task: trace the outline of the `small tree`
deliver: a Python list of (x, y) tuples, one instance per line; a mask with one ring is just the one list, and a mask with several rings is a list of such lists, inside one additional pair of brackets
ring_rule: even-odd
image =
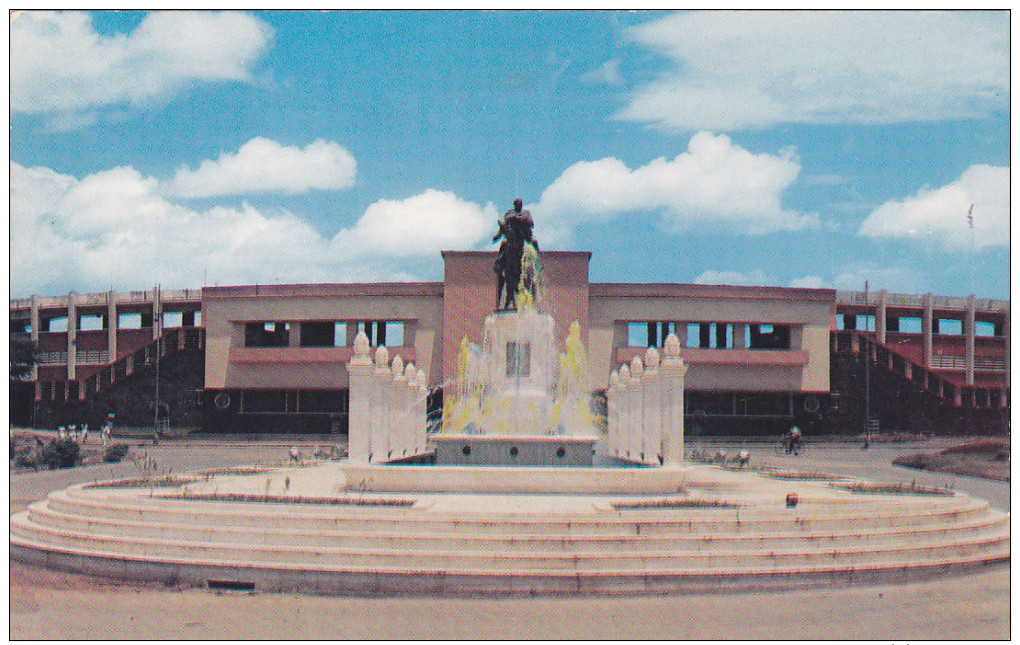
[(10, 380), (20, 380), (30, 375), (38, 360), (38, 349), (35, 343), (29, 339), (16, 336), (12, 334), (10, 338), (10, 353), (9, 357), (10, 375)]

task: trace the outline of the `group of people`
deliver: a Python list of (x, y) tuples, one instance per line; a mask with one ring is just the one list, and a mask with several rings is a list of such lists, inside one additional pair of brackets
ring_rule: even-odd
[[(89, 430), (88, 424), (82, 424), (80, 427), (76, 424), (71, 424), (66, 426), (62, 425), (57, 427), (57, 440), (70, 440), (76, 443), (84, 444), (88, 442)], [(105, 447), (109, 444), (114, 420), (114, 415), (110, 414), (105, 422), (100, 429), (101, 444)]]

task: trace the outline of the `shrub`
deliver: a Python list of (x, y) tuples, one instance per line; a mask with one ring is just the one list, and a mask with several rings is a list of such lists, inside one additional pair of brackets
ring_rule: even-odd
[(70, 468), (77, 464), (80, 452), (80, 448), (78, 444), (72, 440), (68, 439), (62, 440), (58, 439), (49, 442), (43, 449), (40, 461), (51, 469), (64, 468)]
[(129, 451), (129, 445), (122, 443), (117, 443), (109, 446), (105, 451), (103, 457), (103, 462), (115, 463), (119, 462), (126, 456)]

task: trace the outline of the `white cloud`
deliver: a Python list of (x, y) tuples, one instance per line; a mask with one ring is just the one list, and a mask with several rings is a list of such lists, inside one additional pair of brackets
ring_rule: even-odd
[(442, 250), (472, 247), (482, 241), (486, 234), (495, 230), (498, 214), (492, 202), (483, 207), (459, 199), (452, 193), (430, 189), (419, 195), (403, 200), (381, 200), (369, 206), (363, 216), (352, 229), (340, 233), (333, 239), (335, 244), (360, 253), (371, 254), (380, 253), (394, 257), (435, 254)]
[(620, 71), (620, 59), (611, 59), (599, 67), (581, 75), (581, 79), (585, 81), (598, 84), (616, 85), (620, 85), (625, 81)]
[(765, 127), (779, 123), (888, 123), (982, 116), (993, 110), (1007, 110), (1009, 103), (1009, 12), (727, 12), (703, 11), (671, 15), (631, 29), (631, 38), (670, 59), (674, 64), (654, 81), (639, 88), (617, 117), (671, 128), (728, 130)]
[(707, 285), (755, 286), (769, 285), (774, 283), (772, 277), (767, 275), (759, 269), (747, 272), (731, 271), (732, 270), (718, 271), (712, 270), (706, 271), (695, 278), (694, 284)]
[(973, 242), (975, 249), (999, 246), (1008, 247), (1010, 227), (1010, 168), (974, 165), (964, 172), (958, 180), (937, 189), (923, 188), (916, 194), (905, 199), (886, 202), (873, 211), (860, 226), (859, 233), (865, 236), (910, 239), (925, 245), (936, 244), (951, 250), (969, 250), (971, 243), (971, 232), (967, 218), (968, 211), (973, 203)]
[(869, 291), (874, 292), (883, 289), (895, 293), (903, 293), (914, 294), (924, 292), (929, 281), (929, 277), (922, 272), (903, 266), (893, 266), (873, 264), (863, 264), (856, 266), (848, 267), (834, 278), (833, 283), (835, 289), (860, 292), (864, 290), (865, 282), (868, 282)]
[(497, 216), (492, 204), (482, 207), (458, 199), (453, 195), (432, 190), (400, 202), (380, 202), (371, 206), (354, 226), (328, 239), (298, 215), (286, 211), (263, 212), (247, 203), (238, 208), (216, 207), (198, 211), (174, 202), (161, 193), (158, 182), (129, 167), (115, 168), (78, 179), (43, 168), (27, 168), (11, 162), (10, 288), (13, 297), (59, 294), (74, 289), (80, 292), (138, 288), (158, 283), (175, 288), (214, 284), (391, 280), (416, 274), (417, 262), (431, 259), (440, 248), (465, 249), (482, 245)]
[(357, 163), (351, 154), (338, 144), (320, 139), (302, 148), (286, 146), (265, 138), (257, 137), (244, 144), (236, 154), (224, 153), (215, 161), (205, 160), (195, 171), (180, 167), (166, 189), (169, 194), (185, 198), (269, 192), (299, 193), (314, 189), (333, 190), (348, 188), (354, 185), (357, 172)]
[(89, 111), (98, 107), (126, 102), (137, 104), (172, 93), (192, 82), (246, 81), (250, 79), (250, 67), (269, 45), (273, 30), (265, 23), (247, 14), (236, 12), (168, 12), (148, 14), (132, 33), (107, 36), (97, 33), (88, 14), (79, 12), (20, 12), (12, 19), (10, 27), (11, 47), (10, 92), (12, 112), (66, 113), (59, 117), (66, 126), (83, 118), (67, 115)]
[(820, 277), (811, 275), (795, 278), (791, 280), (789, 286), (793, 288), (823, 289), (827, 288), (831, 288), (827, 281)]
[(543, 215), (543, 234), (558, 240), (569, 236), (571, 227), (587, 220), (610, 220), (632, 211), (659, 211), (671, 227), (681, 229), (699, 226), (757, 233), (799, 229), (816, 224), (816, 218), (782, 208), (780, 195), (797, 179), (800, 163), (789, 154), (782, 155), (754, 154), (736, 145), (727, 136), (701, 132), (691, 138), (687, 151), (670, 160), (659, 158), (633, 170), (617, 159), (607, 158), (591, 162), (579, 162), (566, 169), (543, 193), (535, 210)]

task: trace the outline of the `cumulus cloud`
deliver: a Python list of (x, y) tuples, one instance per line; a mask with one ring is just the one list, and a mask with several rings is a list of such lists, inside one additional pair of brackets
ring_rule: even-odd
[(328, 239), (303, 218), (288, 211), (265, 212), (245, 203), (238, 207), (214, 207), (198, 211), (173, 201), (160, 190), (158, 181), (126, 166), (77, 178), (44, 168), (27, 168), (11, 162), (10, 286), (13, 297), (78, 290), (135, 289), (140, 285), (195, 286), (207, 283), (230, 284), (260, 282), (323, 282), (402, 279), (414, 274), (415, 260), (429, 259), (441, 248), (469, 248), (481, 246), (496, 214), (491, 204), (485, 208), (460, 200), (451, 194), (429, 191), (401, 202), (383, 202), (370, 206), (358, 222)]
[(13, 112), (63, 114), (59, 118), (72, 125), (84, 117), (67, 116), (101, 107), (125, 102), (137, 104), (173, 93), (194, 82), (249, 81), (251, 76), (251, 67), (268, 46), (273, 30), (265, 23), (245, 13), (179, 12), (153, 13), (146, 16), (132, 33), (107, 36), (97, 33), (88, 14), (79, 12), (20, 12), (11, 21), (10, 107)]
[(996, 167), (985, 165), (973, 165), (964, 172), (958, 180), (939, 188), (924, 188), (914, 195), (904, 199), (886, 202), (873, 211), (862, 224), (859, 230), (860, 235), (875, 238), (893, 238), (910, 239), (926, 245), (934, 243), (951, 250), (966, 250), (970, 248), (972, 237), (967, 215), (973, 204), (973, 242), (975, 249), (999, 246), (1008, 247), (1010, 227), (1010, 172), (1008, 167)]
[(634, 211), (661, 212), (667, 224), (678, 229), (701, 226), (759, 233), (800, 229), (817, 223), (818, 218), (782, 208), (781, 201), (782, 192), (794, 182), (800, 171), (800, 163), (791, 155), (754, 154), (736, 145), (727, 136), (701, 132), (691, 138), (687, 151), (670, 160), (659, 158), (632, 170), (616, 158), (576, 163), (565, 170), (542, 194), (537, 210), (549, 219), (549, 231), (556, 238), (569, 237), (571, 227), (589, 220), (610, 220)]
[(712, 270), (706, 271), (695, 278), (694, 284), (705, 285), (755, 286), (760, 286), (773, 284), (773, 278), (769, 276), (759, 269), (747, 272), (743, 272), (728, 270), (720, 271)]
[(302, 148), (286, 146), (265, 138), (257, 137), (244, 144), (236, 154), (224, 153), (216, 160), (204, 160), (196, 171), (180, 167), (166, 189), (169, 194), (186, 198), (269, 192), (299, 193), (314, 189), (333, 190), (348, 188), (354, 185), (357, 171), (357, 163), (351, 154), (338, 144), (320, 139)]
[(810, 275), (812, 276), (804, 276), (796, 278), (790, 281), (789, 286), (795, 288), (822, 289), (831, 288), (828, 282), (824, 279), (818, 276)]
[(437, 253), (442, 250), (474, 247), (493, 229), (499, 216), (494, 205), (490, 203), (483, 207), (461, 200), (452, 193), (430, 189), (419, 195), (403, 200), (381, 200), (371, 205), (353, 228), (337, 235), (333, 240), (336, 245), (370, 254), (380, 253), (394, 257)]
[(591, 83), (613, 85), (620, 85), (625, 81), (620, 71), (620, 59), (611, 59), (599, 67), (592, 70), (586, 73), (582, 74), (581, 79)]
[(725, 12), (705, 11), (671, 15), (630, 29), (629, 34), (635, 42), (655, 50), (673, 64), (655, 80), (638, 88), (617, 118), (650, 123), (667, 128), (728, 130), (765, 127), (781, 123), (888, 123), (982, 116), (1009, 106), (1009, 14), (1005, 12)]

